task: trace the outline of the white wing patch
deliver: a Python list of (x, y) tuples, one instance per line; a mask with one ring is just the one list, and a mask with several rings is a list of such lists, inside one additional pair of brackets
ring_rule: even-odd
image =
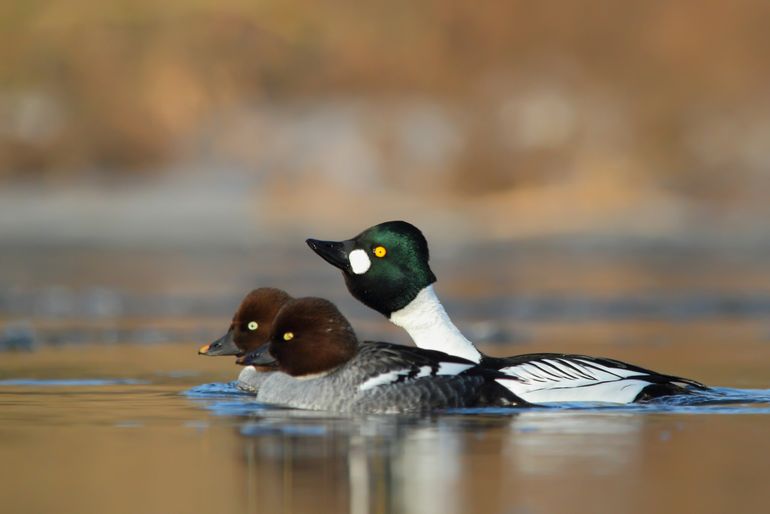
[(447, 375), (451, 376), (459, 374), (468, 369), (474, 366), (474, 364), (440, 362), (435, 372), (431, 366), (421, 366), (416, 374), (410, 377), (408, 376), (414, 371), (410, 369), (401, 369), (388, 372), (377, 375), (366, 380), (358, 386), (359, 391), (365, 391), (379, 386), (386, 385), (402, 381), (406, 378), (409, 380), (414, 380), (425, 377), (443, 375)]
[(392, 383), (397, 381), (401, 376), (408, 375), (411, 371), (408, 369), (404, 369), (400, 370), (397, 370), (381, 374), (368, 379), (358, 386), (359, 391), (364, 391), (378, 386)]
[(607, 366), (593, 361), (576, 358), (545, 358), (499, 369), (506, 374), (519, 380), (497, 379), (498, 382), (526, 401), (534, 403), (568, 402), (577, 401), (581, 402), (630, 403), (650, 383), (642, 379), (645, 374), (633, 370)]

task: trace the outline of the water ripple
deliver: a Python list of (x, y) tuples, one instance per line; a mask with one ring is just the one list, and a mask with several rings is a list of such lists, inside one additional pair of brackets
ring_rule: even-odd
[[(623, 405), (592, 402), (568, 402), (528, 407), (488, 407), (447, 409), (440, 412), (472, 416), (477, 415), (510, 416), (526, 412), (547, 412), (569, 411), (619, 413), (725, 414), (770, 414), (770, 389), (743, 389), (717, 387), (696, 394), (665, 397), (646, 403)], [(235, 382), (203, 384), (184, 392), (185, 396), (195, 399), (207, 399), (228, 398), (228, 401), (203, 402), (202, 406), (217, 416), (242, 416), (278, 410), (290, 411), (286, 409), (257, 402), (253, 395), (239, 390)]]
[(515, 409), (500, 407), (452, 409), (447, 412), (463, 414), (509, 415), (513, 412), (552, 411), (584, 411), (634, 413), (719, 414), (770, 414), (770, 389), (743, 389), (717, 387), (695, 394), (664, 397), (645, 403), (623, 405), (594, 402), (568, 402), (528, 407), (520, 407)]
[(224, 383), (215, 383), (201, 384), (181, 393), (182, 394), (190, 398), (214, 398), (238, 396), (246, 397), (253, 396), (237, 388), (237, 382), (235, 381)]

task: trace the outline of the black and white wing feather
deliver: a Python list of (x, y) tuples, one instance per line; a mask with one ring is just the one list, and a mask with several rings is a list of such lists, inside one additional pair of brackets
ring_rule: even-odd
[(477, 364), (463, 358), (450, 355), (438, 351), (428, 350), (381, 342), (366, 342), (360, 346), (358, 362), (363, 363), (357, 366), (362, 375), (359, 379), (358, 390), (363, 391), (386, 385), (409, 383), (427, 377), (447, 377), (456, 376), (468, 373), (477, 374), (484, 374), (485, 370), (478, 368)]
[(360, 345), (357, 356), (346, 366), (346, 380), (350, 380), (356, 391), (355, 410), (371, 412), (412, 412), (454, 407), (506, 406), (527, 404), (507, 388), (496, 382), (497, 379), (516, 380), (497, 370), (483, 367), (472, 361), (438, 351), (378, 342), (370, 342)]
[(513, 380), (500, 379), (499, 383), (524, 400), (533, 403), (570, 402), (586, 402), (629, 403), (666, 395), (686, 393), (707, 388), (696, 381), (662, 374), (616, 360), (577, 355), (543, 353), (522, 355), (508, 358), (485, 357), (480, 365), (497, 369)]

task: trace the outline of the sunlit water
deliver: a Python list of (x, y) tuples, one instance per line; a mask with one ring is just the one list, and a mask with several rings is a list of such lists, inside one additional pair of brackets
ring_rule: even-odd
[(557, 350), (613, 357), (717, 386), (711, 393), (630, 406), (583, 404), (511, 409), (461, 409), (420, 416), (346, 416), (265, 406), (235, 389), (232, 382), (238, 371), (230, 358), (197, 357), (197, 348), (225, 329), (238, 297), (253, 285), (282, 285), (296, 294), (322, 294), (338, 301), (363, 335), (405, 342), (402, 334), (347, 298), (338, 275), (301, 258), (252, 274), (240, 272), (256, 262), (276, 263), (278, 257), (251, 260), (253, 256), (180, 260), (169, 254), (140, 265), (125, 255), (67, 259), (56, 273), (42, 255), (8, 264), (8, 255), (0, 255), (0, 320), (22, 346), (0, 354), (0, 502), (3, 512), (116, 513), (390, 512), (439, 513), (765, 512), (770, 501), (770, 315), (766, 269), (762, 264), (700, 262), (692, 269), (653, 259), (619, 266), (582, 258), (530, 261), (520, 258), (513, 273), (506, 258), (486, 252), (483, 267), (467, 266), (467, 254), (437, 261), (438, 287), (463, 329), (473, 333), (488, 353), (499, 355)]

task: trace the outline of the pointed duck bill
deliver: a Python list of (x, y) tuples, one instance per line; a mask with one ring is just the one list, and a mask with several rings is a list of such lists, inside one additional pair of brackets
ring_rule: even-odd
[(240, 355), (236, 359), (236, 364), (243, 366), (253, 366), (261, 371), (278, 370), (278, 363), (269, 353), (269, 342), (266, 342), (256, 349)]
[(232, 334), (232, 330), (229, 330), (224, 336), (209, 344), (201, 347), (198, 352), (199, 355), (216, 356), (238, 355), (242, 352), (234, 343)]
[(353, 242), (349, 240), (340, 242), (330, 241), (324, 241), (313, 239), (307, 239), (306, 242), (310, 248), (328, 263), (344, 271), (350, 271), (350, 264), (348, 258), (348, 254), (353, 248)]
[(262, 345), (258, 348), (248, 353), (239, 359), (238, 358), (238, 363), (244, 365), (249, 365), (263, 367), (276, 367), (277, 363), (274, 357), (269, 352), (270, 344), (269, 342)]

